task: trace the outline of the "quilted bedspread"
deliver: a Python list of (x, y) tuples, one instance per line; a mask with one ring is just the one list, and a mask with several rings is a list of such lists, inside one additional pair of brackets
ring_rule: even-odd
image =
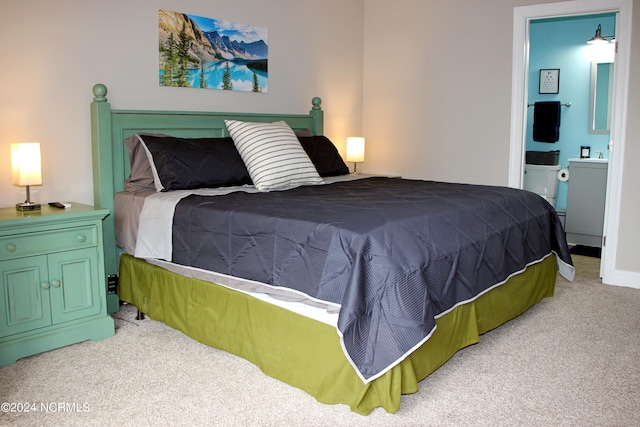
[(563, 229), (553, 208), (539, 195), (511, 188), (385, 178), (368, 178), (359, 180), (261, 193), (236, 192), (220, 196), (187, 196), (176, 205), (173, 226), (173, 262), (298, 290), (312, 297), (341, 304), (337, 328), (347, 357), (365, 382), (373, 380), (398, 363), (431, 335), (435, 328), (435, 318), (460, 303), (472, 299), (555, 251), (559, 263), (572, 264)]

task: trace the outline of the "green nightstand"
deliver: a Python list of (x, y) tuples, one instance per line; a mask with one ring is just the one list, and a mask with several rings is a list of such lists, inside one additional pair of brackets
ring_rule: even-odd
[(106, 302), (106, 282), (104, 266), (102, 220), (109, 214), (107, 210), (72, 202), (72, 207), (65, 209), (53, 208), (43, 204), (41, 211), (20, 212), (13, 208), (0, 208), (0, 367), (12, 364), (21, 358), (87, 340), (100, 340), (114, 335), (114, 321), (107, 313)]

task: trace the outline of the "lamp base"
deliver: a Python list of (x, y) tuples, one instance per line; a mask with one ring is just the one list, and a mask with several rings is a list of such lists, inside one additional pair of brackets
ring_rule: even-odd
[(19, 211), (28, 211), (41, 210), (41, 205), (37, 203), (29, 202), (24, 202), (20, 203), (16, 203), (16, 209)]

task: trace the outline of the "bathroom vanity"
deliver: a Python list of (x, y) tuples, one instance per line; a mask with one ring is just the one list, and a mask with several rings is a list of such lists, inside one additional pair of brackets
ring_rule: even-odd
[(602, 239), (604, 222), (605, 200), (607, 183), (608, 159), (586, 158), (571, 158), (569, 162), (569, 180), (565, 229), (568, 244), (584, 245), (594, 247), (602, 247)]

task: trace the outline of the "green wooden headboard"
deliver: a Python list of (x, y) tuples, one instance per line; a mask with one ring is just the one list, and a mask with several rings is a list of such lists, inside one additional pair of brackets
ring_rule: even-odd
[[(218, 137), (229, 136), (223, 120), (230, 119), (259, 122), (267, 122), (284, 120), (295, 130), (308, 130), (314, 135), (323, 135), (323, 111), (320, 106), (322, 100), (318, 97), (312, 98), (312, 109), (305, 115), (249, 113), (131, 110), (113, 110), (106, 97), (107, 89), (102, 83), (93, 86), (93, 101), (91, 105), (91, 125), (94, 202), (94, 206), (108, 209), (112, 213), (104, 221), (105, 269), (107, 275), (117, 275), (119, 251), (115, 242), (113, 206), (115, 192), (124, 191), (124, 181), (129, 176), (130, 168), (128, 154), (124, 140), (137, 132), (158, 133), (181, 137)], [(110, 312), (117, 311), (117, 296), (109, 295)]]

